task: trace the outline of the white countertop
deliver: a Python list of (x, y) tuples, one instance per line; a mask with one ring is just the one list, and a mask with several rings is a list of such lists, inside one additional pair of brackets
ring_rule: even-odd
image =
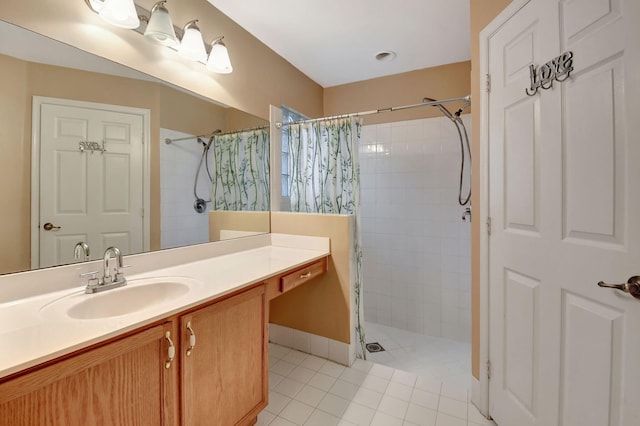
[[(256, 247), (230, 253), (219, 254), (209, 258), (130, 275), (124, 270), (128, 283), (127, 287), (143, 284), (150, 278), (179, 281), (183, 279), (195, 284), (188, 293), (133, 313), (118, 316), (88, 320), (71, 318), (58, 310), (46, 308), (55, 305), (56, 300), (70, 296), (77, 298), (84, 297), (89, 298), (120, 290), (116, 289), (93, 295), (84, 295), (85, 286), (79, 278), (75, 280), (77, 286), (60, 289), (59, 285), (52, 285), (56, 290), (0, 303), (0, 378), (53, 359), (164, 318), (292, 269), (329, 255), (329, 242), (327, 238), (290, 236), (271, 234), (270, 244), (264, 245), (264, 238), (256, 238)], [(48, 272), (56, 269), (29, 272), (32, 280), (47, 280)], [(4, 276), (0, 286), (11, 285), (11, 276)], [(124, 261), (135, 264), (135, 256), (127, 256)], [(150, 254), (145, 254), (145, 262), (149, 262)]]

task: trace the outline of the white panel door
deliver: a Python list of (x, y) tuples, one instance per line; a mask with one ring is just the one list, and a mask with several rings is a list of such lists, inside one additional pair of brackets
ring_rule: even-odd
[[(493, 228), (489, 241), (490, 314), (490, 413), (499, 426), (640, 426), (640, 406), (635, 399), (640, 393), (640, 300), (619, 291), (597, 287), (598, 280), (621, 284), (634, 275), (640, 275), (640, 170), (640, 34), (640, 3), (636, 0), (531, 0), (489, 37), (489, 71), (492, 79), (489, 97), (489, 210)], [(574, 70), (568, 80), (528, 97), (524, 89), (530, 86), (529, 64), (541, 65), (566, 51), (572, 51)]]
[[(143, 246), (143, 119), (141, 115), (97, 109), (44, 103), (41, 107), (40, 139), (40, 267), (70, 263), (74, 261), (74, 245), (82, 240), (90, 245), (92, 260), (100, 259), (108, 246), (116, 246), (125, 254), (142, 252)], [(97, 142), (100, 147), (104, 146), (105, 152), (80, 149), (80, 142)], [(55, 228), (48, 230), (43, 226), (48, 222)]]

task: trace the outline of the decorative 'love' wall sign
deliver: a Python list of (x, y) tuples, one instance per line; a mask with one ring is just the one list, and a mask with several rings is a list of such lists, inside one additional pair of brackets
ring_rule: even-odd
[(573, 71), (573, 53), (568, 51), (537, 68), (533, 65), (529, 65), (531, 84), (530, 88), (525, 89), (526, 94), (530, 96), (534, 96), (540, 88), (545, 89), (549, 89), (553, 86), (553, 81), (563, 82), (570, 76), (570, 72)]

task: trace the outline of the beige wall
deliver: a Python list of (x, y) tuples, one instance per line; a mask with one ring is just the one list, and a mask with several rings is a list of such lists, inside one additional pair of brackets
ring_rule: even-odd
[(260, 233), (266, 233), (270, 232), (270, 213), (267, 211), (209, 211), (209, 241), (214, 242), (222, 239), (220, 234), (222, 230), (242, 231)]
[(279, 212), (271, 212), (271, 230), (275, 233), (329, 237), (331, 246), (327, 274), (286, 293), (271, 301), (270, 310), (270, 322), (295, 329), (322, 336), (345, 343), (350, 343), (351, 284), (350, 255), (352, 248), (350, 242), (352, 220), (351, 216)]
[[(481, 81), (480, 70), (480, 55), (479, 34), (504, 8), (510, 4), (512, 0), (471, 0), (470, 4), (471, 10), (471, 89), (472, 99), (480, 100)], [(472, 220), (472, 227), (472, 349), (472, 373), (475, 378), (479, 378), (480, 364), (479, 352), (480, 342), (480, 226), (479, 220)], [(480, 218), (480, 171), (478, 166), (472, 169), (472, 218)], [(480, 155), (480, 109), (476, 107), (475, 111), (472, 115), (472, 137), (471, 146), (472, 158), (478, 159)]]
[[(204, 65), (184, 60), (175, 52), (170, 49), (148, 43), (141, 35), (133, 31), (121, 29), (106, 24), (81, 1), (57, 1), (23, 0), (12, 2), (4, 1), (0, 10), (0, 19), (26, 28), (84, 50), (115, 61), (192, 91), (206, 97), (266, 119), (269, 117), (269, 104), (278, 105), (287, 104), (310, 116), (322, 116), (322, 88), (226, 16), (213, 7), (205, 0), (182, 0), (169, 5), (174, 24), (180, 26), (197, 17), (205, 40), (210, 41), (223, 34), (234, 68), (233, 74), (220, 75), (207, 71)], [(140, 6), (151, 9), (156, 0), (136, 0)]]
[(3, 195), (0, 205), (0, 222), (3, 226), (0, 241), (0, 273), (28, 269), (30, 264), (30, 168), (25, 168), (23, 164), (30, 164), (30, 146), (28, 142), (31, 133), (30, 123), (26, 123), (25, 117), (30, 114), (31, 102), (23, 95), (29, 86), (27, 72), (28, 66), (26, 62), (0, 56), (0, 183)]
[[(192, 134), (208, 133), (216, 129), (232, 130), (226, 126), (226, 122), (266, 123), (255, 118), (239, 118), (245, 114), (230, 108), (224, 108), (178, 90), (156, 83), (60, 67), (26, 62), (0, 54), (0, 178), (3, 198), (8, 202), (0, 203), (0, 219), (4, 225), (0, 242), (0, 274), (30, 269), (30, 197), (32, 96), (41, 96), (143, 108), (151, 110), (151, 217), (151, 250), (160, 249), (160, 174), (159, 131), (161, 127)], [(226, 116), (233, 115), (231, 119)]]
[[(324, 92), (324, 115), (327, 116), (421, 103), (423, 98), (444, 99), (462, 97), (470, 94), (470, 73), (471, 65), (470, 61), (466, 61), (435, 67), (348, 84), (326, 88)], [(373, 115), (364, 117), (365, 124), (372, 124), (396, 121), (435, 117), (441, 116), (440, 111), (430, 106), (401, 111)], [(457, 108), (462, 104), (455, 104)]]

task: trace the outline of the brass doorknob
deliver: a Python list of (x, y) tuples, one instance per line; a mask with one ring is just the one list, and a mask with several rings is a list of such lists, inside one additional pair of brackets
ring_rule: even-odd
[(640, 299), (640, 276), (633, 276), (628, 279), (627, 283), (619, 284), (608, 284), (602, 281), (598, 282), (598, 286), (608, 288), (612, 288), (627, 293), (631, 294), (634, 298)]
[(62, 228), (59, 226), (54, 226), (52, 223), (48, 222), (43, 225), (43, 229), (46, 231), (58, 230)]

